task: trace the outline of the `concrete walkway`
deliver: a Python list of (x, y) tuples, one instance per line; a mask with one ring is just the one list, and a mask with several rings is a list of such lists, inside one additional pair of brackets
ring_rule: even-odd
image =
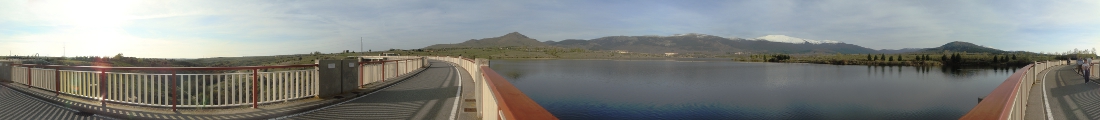
[[(453, 65), (439, 61), (431, 60), (431, 66), (421, 73), (402, 82), (376, 92), (368, 93), (353, 100), (291, 117), (290, 119), (328, 119), (335, 120), (358, 119), (413, 119), (417, 120), (432, 119), (468, 119), (472, 114), (460, 112), (463, 107), (456, 107), (460, 110), (455, 112), (458, 92), (462, 88), (470, 88), (472, 91), (472, 78), (460, 69), (456, 69)], [(462, 79), (464, 84), (470, 86), (462, 87), (459, 86), (458, 79)]]
[[(1047, 102), (1044, 104), (1049, 104), (1050, 118), (1057, 120), (1075, 120), (1100, 119), (1100, 85), (1096, 80), (1086, 83), (1083, 77), (1075, 72), (1072, 66), (1059, 66), (1047, 72), (1040, 77), (1046, 77), (1045, 86), (1047, 90)], [(1046, 119), (1046, 110), (1038, 109), (1044, 112), (1039, 112), (1034, 109), (1029, 109), (1026, 114), (1028, 119)], [(1028, 108), (1045, 108), (1046, 105), (1037, 105), (1029, 104), (1033, 101), (1042, 101), (1042, 99), (1030, 99)], [(1030, 94), (1033, 96), (1042, 96), (1042, 94)]]
[(99, 116), (94, 116), (93, 114), (80, 112), (76, 110), (63, 107), (45, 102), (33, 97), (28, 96), (20, 92), (15, 91), (9, 87), (0, 85), (0, 119), (7, 120), (58, 120), (62, 119), (67, 120), (74, 119), (86, 120), (105, 119)]

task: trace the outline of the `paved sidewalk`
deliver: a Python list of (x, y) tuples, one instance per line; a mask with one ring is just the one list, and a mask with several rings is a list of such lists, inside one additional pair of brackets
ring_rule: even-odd
[[(1083, 78), (1073, 70), (1073, 67), (1061, 66), (1046, 74), (1046, 86), (1049, 91), (1049, 102), (1051, 113), (1051, 117), (1056, 120), (1069, 120), (1100, 119), (1100, 84), (1098, 84), (1096, 80), (1086, 83)], [(1028, 115), (1033, 114), (1029, 112)]]
[(104, 119), (104, 118), (88, 113), (81, 113), (75, 110), (48, 103), (32, 97), (28, 96), (9, 88), (8, 86), (0, 86), (0, 109), (0, 119), (7, 120), (54, 120), (63, 119), (68, 120), (72, 119), (89, 120), (93, 120)]
[[(1043, 92), (1048, 90), (1044, 90), (1043, 81), (1042, 77), (1043, 77), (1049, 73), (1055, 71), (1064, 66), (1057, 66), (1047, 70), (1042, 71), (1038, 74), (1040, 78), (1034, 82), (1030, 91), (1028, 101), (1026, 105), (1027, 107), (1025, 117), (1025, 119), (1030, 120), (1043, 120), (1047, 119), (1046, 110), (1046, 102), (1044, 99)], [(1046, 79), (1049, 81), (1054, 79)]]
[[(417, 120), (434, 119), (460, 119), (461, 114), (454, 112), (457, 93), (460, 87), (458, 82), (459, 76), (465, 82), (472, 79), (462, 71), (457, 69), (452, 65), (444, 62), (431, 60), (431, 67), (419, 74), (403, 82), (377, 92), (371, 93), (348, 102), (310, 112), (289, 119), (326, 119), (335, 120), (358, 119), (413, 119)], [(473, 88), (465, 86), (473, 83), (464, 83), (462, 88)]]

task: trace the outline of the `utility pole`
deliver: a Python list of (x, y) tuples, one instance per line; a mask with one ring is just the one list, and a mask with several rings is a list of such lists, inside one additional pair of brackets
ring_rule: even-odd
[(366, 55), (366, 53), (363, 53), (363, 36), (359, 36), (359, 55)]

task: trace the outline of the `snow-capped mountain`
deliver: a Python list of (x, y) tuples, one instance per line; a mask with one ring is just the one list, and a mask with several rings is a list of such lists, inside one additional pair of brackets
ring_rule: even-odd
[(807, 39), (792, 37), (784, 35), (765, 35), (767, 36), (757, 37), (756, 40), (770, 41), (775, 42), (793, 43), (796, 44), (802, 44), (806, 43), (815, 44), (837, 43), (842, 43), (842, 42), (830, 40), (817, 40)]
[(692, 33), (688, 33), (686, 34), (674, 34), (670, 36), (660, 36), (663, 37), (694, 37), (698, 38), (713, 37), (718, 37), (720, 36), (715, 36), (706, 34)]

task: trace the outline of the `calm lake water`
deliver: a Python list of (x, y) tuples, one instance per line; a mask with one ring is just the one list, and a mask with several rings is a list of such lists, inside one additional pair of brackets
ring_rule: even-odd
[(921, 119), (958, 119), (978, 103), (977, 98), (986, 95), (1013, 73), (1015, 68), (980, 68), (946, 69), (938, 67), (905, 67), (772, 63), (756, 63), (734, 62), (723, 59), (678, 59), (674, 60), (492, 60), (490, 66), (551, 113), (562, 119)]

